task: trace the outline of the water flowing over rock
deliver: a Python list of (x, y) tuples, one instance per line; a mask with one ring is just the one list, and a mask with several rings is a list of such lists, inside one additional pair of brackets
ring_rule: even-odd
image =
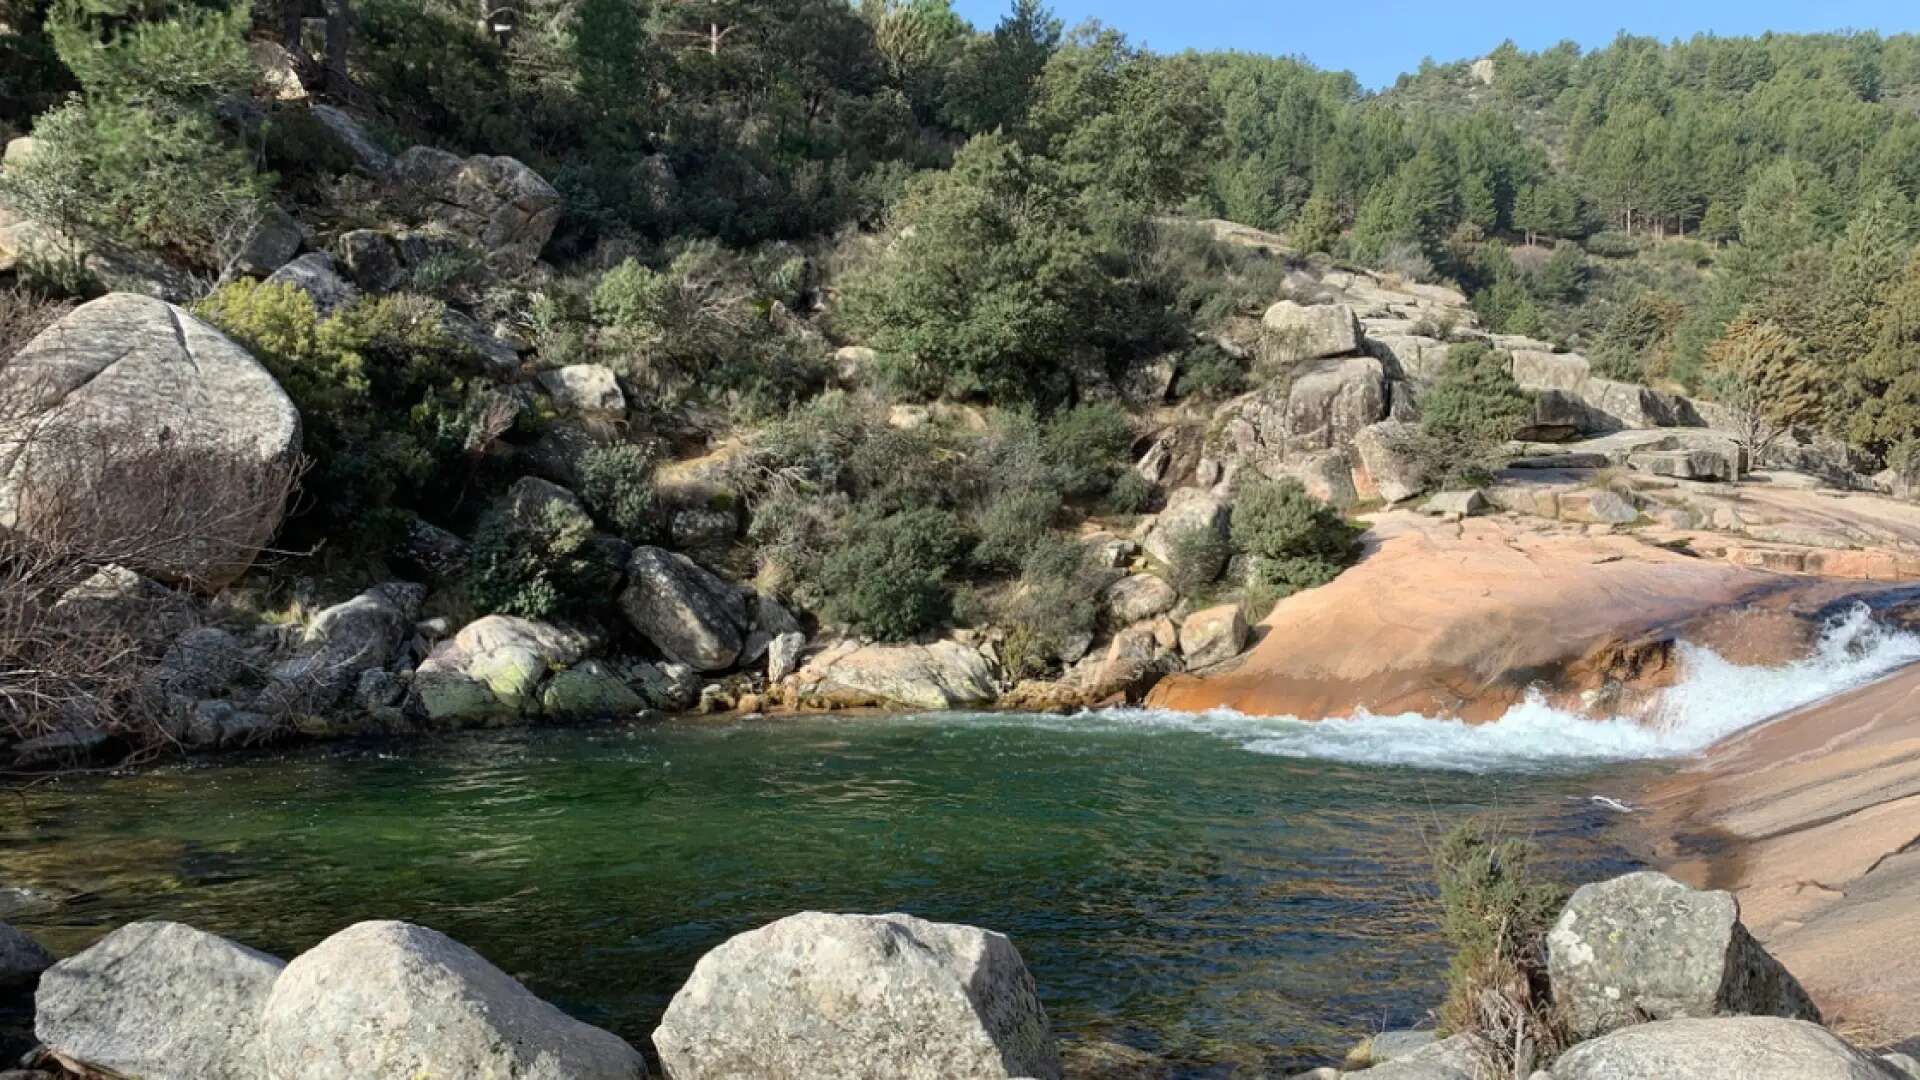
[(1633, 1026), (1574, 1047), (1553, 1066), (1552, 1080), (1651, 1080), (1655, 1078), (1702, 1080), (1896, 1080), (1901, 1075), (1813, 1023), (1773, 1017), (1735, 1017), (1715, 1019), (1676, 1019)]
[(266, 1000), (262, 1039), (269, 1080), (366, 1080), (370, 1078), (511, 1077), (520, 1080), (635, 1080), (649, 1075), (639, 1052), (618, 1037), (580, 1022), (543, 1001), (472, 950), (435, 931), (401, 922), (364, 922), (337, 933), (290, 963)]
[(29, 935), (5, 923), (0, 923), (0, 991), (31, 987), (41, 974), (55, 962), (53, 956)]
[[(189, 313), (164, 301), (128, 294), (112, 294), (81, 306), (31, 341), (0, 372), (0, 397), (10, 405), (0, 423), (0, 528), (35, 529), (36, 514), (49, 514), (64, 530), (75, 527), (71, 516), (36, 498), (87, 491), (86, 507), (103, 529), (130, 526), (115, 514), (135, 514), (147, 528), (162, 512), (192, 517), (182, 525), (194, 534), (143, 560), (139, 569), (159, 577), (218, 588), (241, 575), (278, 528), (284, 509), (278, 488), (301, 444), (300, 416), (272, 376), (242, 348)], [(159, 486), (176, 481), (189, 488), (162, 507), (149, 507)], [(227, 503), (201, 507), (190, 498), (216, 484)]]
[(560, 220), (563, 205), (559, 193), (538, 173), (512, 157), (479, 155), (465, 159), (434, 148), (414, 146), (395, 162), (395, 172), (409, 195), (432, 201), (428, 213), (432, 219), (478, 245), (502, 268), (510, 271), (528, 268), (536, 261)]
[(748, 616), (746, 601), (740, 591), (683, 556), (652, 547), (636, 548), (627, 568), (629, 583), (620, 598), (620, 606), (632, 626), (671, 659), (708, 673), (732, 668), (743, 650)]
[(1664, 875), (1651, 870), (1584, 886), (1576, 892), (1549, 935), (1549, 968), (1555, 996), (1576, 1035), (1588, 1038), (1644, 1021), (1748, 1014), (1819, 1020), (1819, 1014), (1797, 981), (1756, 942), (1739, 919), (1738, 903), (1730, 892), (1694, 890)]
[(61, 1057), (139, 1080), (259, 1080), (263, 1073), (260, 1051), (261, 1018), (270, 991), (285, 965), (278, 959), (176, 922), (141, 922), (118, 929), (87, 950), (50, 968), (42, 977), (36, 997), (35, 1035)]
[(933, 923), (905, 915), (836, 915), (808, 912), (735, 937), (705, 955), (669, 1007), (653, 1039), (667, 1074), (677, 1080), (754, 1077), (758, 1080), (980, 1080), (1021, 1077), (1057, 1080), (1062, 1070), (1032, 979), (1013, 944), (1001, 934), (960, 925)]

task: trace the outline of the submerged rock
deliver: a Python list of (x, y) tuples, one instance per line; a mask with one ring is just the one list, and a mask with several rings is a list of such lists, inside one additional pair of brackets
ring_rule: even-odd
[(1576, 892), (1548, 937), (1550, 975), (1556, 999), (1576, 1036), (1589, 1038), (1645, 1021), (1747, 1014), (1779, 1016), (1818, 1021), (1819, 1013), (1794, 977), (1758, 944), (1740, 921), (1738, 903), (1729, 892), (1695, 890), (1661, 873), (1647, 871), (1584, 886)]
[(264, 1073), (260, 1052), (261, 1019), (268, 994), (286, 964), (274, 957), (176, 922), (141, 922), (118, 929), (87, 950), (52, 967), (42, 976), (36, 996), (35, 1035), (64, 1059), (139, 1080), (258, 1080)]
[(0, 923), (0, 991), (15, 990), (32, 986), (41, 974), (55, 962), (53, 956), (29, 935), (5, 923)]
[(667, 1074), (677, 1080), (754, 1077), (763, 1080), (871, 1080), (938, 1077), (950, 1080), (1026, 1077), (1055, 1080), (1062, 1075), (1059, 1058), (1031, 977), (1013, 944), (1001, 934), (966, 926), (930, 922), (905, 915), (833, 915), (808, 911), (733, 938), (702, 957), (685, 987), (675, 996), (653, 1038)]
[(575, 1020), (539, 998), (469, 948), (433, 930), (400, 922), (363, 922), (335, 934), (289, 964), (265, 1003), (261, 1040), (267, 1076), (275, 1080), (348, 1080), (495, 1077), (522, 1080), (634, 1080), (649, 1075), (640, 1054), (617, 1036)]

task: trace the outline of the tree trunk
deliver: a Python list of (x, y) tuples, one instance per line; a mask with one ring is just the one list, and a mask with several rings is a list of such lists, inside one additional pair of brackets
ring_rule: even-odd
[(353, 15), (350, 0), (326, 0), (326, 86), (329, 93), (344, 94), (351, 86), (348, 57), (351, 25)]

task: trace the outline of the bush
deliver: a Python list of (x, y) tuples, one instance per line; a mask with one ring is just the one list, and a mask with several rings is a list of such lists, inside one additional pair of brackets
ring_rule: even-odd
[(1239, 493), (1232, 511), (1231, 532), (1234, 550), (1256, 557), (1262, 586), (1290, 591), (1325, 584), (1360, 557), (1362, 530), (1344, 520), (1332, 507), (1310, 496), (1296, 480), (1255, 483)]
[(1503, 1057), (1501, 1075), (1525, 1076), (1549, 1064), (1568, 1043), (1568, 1033), (1553, 1004), (1547, 970), (1546, 936), (1569, 896), (1564, 886), (1538, 878), (1531, 868), (1538, 851), (1521, 841), (1498, 838), (1488, 822), (1472, 820), (1455, 827), (1441, 840), (1433, 858), (1444, 932), (1454, 951), (1448, 974), (1448, 996), (1440, 1014), (1442, 1033), (1470, 1033), (1481, 1037)]
[(1056, 485), (1069, 499), (1105, 494), (1118, 474), (1125, 470), (1133, 440), (1131, 422), (1124, 411), (1110, 403), (1078, 406), (1057, 416), (1047, 424), (1044, 436), (1044, 452)]
[(1041, 676), (1057, 666), (1068, 645), (1087, 638), (1093, 632), (1101, 611), (1097, 599), (1105, 581), (1083, 544), (1050, 535), (1039, 540), (1028, 553), (1019, 583), (992, 612), (993, 621), (1007, 630), (1008, 636), (1002, 651), (1002, 663), (1015, 679)]
[(1175, 396), (1182, 399), (1193, 398), (1208, 401), (1224, 400), (1244, 392), (1248, 386), (1247, 364), (1216, 345), (1206, 344), (1189, 351), (1181, 361), (1175, 387)]
[(653, 454), (640, 446), (624, 443), (613, 446), (593, 448), (582, 454), (576, 468), (578, 494), (597, 520), (620, 536), (634, 543), (646, 543), (661, 534), (655, 503), (654, 480), (655, 462)]
[(1429, 478), (1442, 485), (1482, 482), (1499, 464), (1503, 445), (1515, 435), (1533, 414), (1533, 400), (1514, 382), (1506, 354), (1495, 352), (1482, 341), (1454, 345), (1440, 374), (1421, 398), (1422, 431), (1417, 452), (1427, 467)]
[(0, 291), (0, 367), (36, 336), (62, 318), (72, 309), (70, 304), (50, 299), (36, 292), (17, 287)]
[(1121, 474), (1110, 487), (1107, 497), (1107, 507), (1113, 513), (1131, 515), (1144, 513), (1152, 503), (1155, 493), (1154, 485), (1138, 472), (1129, 469)]
[(903, 641), (943, 625), (950, 616), (952, 597), (948, 576), (960, 566), (971, 545), (957, 518), (948, 511), (928, 509), (903, 512), (883, 517), (863, 517), (850, 522), (836, 547), (820, 562), (817, 592), (821, 598), (821, 613), (829, 620), (884, 641)]
[(593, 526), (575, 509), (555, 500), (542, 507), (537, 520), (522, 523), (501, 514), (488, 514), (471, 547), (464, 591), (478, 611), (541, 619), (561, 614), (573, 608), (604, 606), (619, 585), (619, 570), (595, 557)]
[(1632, 258), (1647, 246), (1641, 238), (1620, 232), (1609, 231), (1594, 234), (1584, 241), (1585, 250), (1590, 254), (1603, 258), (1620, 259)]
[(973, 554), (974, 561), (985, 569), (1003, 571), (1019, 570), (1039, 546), (1051, 537), (1053, 523), (1062, 508), (1058, 493), (1043, 489), (1003, 491), (994, 497), (980, 516), (978, 527), (979, 539)]
[(288, 284), (270, 285), (242, 279), (216, 291), (196, 306), (196, 312), (247, 348), (277, 379), (302, 414), (306, 450), (316, 463), (305, 484), (321, 533), (345, 533), (373, 542), (401, 524), (392, 509), (450, 508), (466, 485), (472, 467), (495, 440), (509, 429), (519, 409), (482, 379), (466, 376), (448, 364), (461, 353), (443, 329), (441, 305), (406, 294), (363, 300), (322, 320), (307, 294)]

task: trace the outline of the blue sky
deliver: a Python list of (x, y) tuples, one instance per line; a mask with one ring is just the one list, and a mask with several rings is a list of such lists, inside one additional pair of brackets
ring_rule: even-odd
[[(1529, 51), (1570, 38), (1588, 49), (1611, 40), (1619, 29), (1669, 40), (1707, 31), (1729, 36), (1775, 31), (1877, 30), (1886, 33), (1920, 30), (1920, 6), (1909, 0), (1586, 0), (1574, 3), (1540, 0), (1461, 4), (1418, 0), (1348, 0), (1344, 2), (1275, 0), (1052, 0), (1051, 7), (1069, 26), (1094, 17), (1159, 50), (1229, 49), (1302, 56), (1320, 68), (1353, 71), (1370, 89), (1385, 86), (1429, 56), (1441, 62), (1482, 55), (1509, 37)], [(954, 7), (981, 28), (993, 26), (1010, 5), (1007, 0), (954, 0)]]

